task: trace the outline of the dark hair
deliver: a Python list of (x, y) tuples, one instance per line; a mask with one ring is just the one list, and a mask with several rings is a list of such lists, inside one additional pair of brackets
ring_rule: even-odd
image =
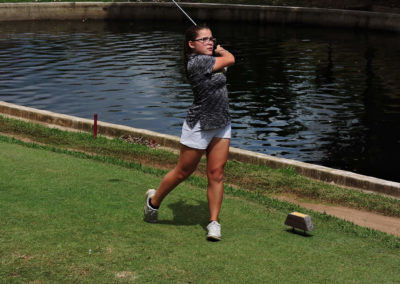
[(184, 66), (186, 74), (187, 76), (187, 70), (188, 58), (192, 51), (188, 44), (189, 41), (194, 41), (197, 36), (199, 31), (203, 29), (211, 29), (205, 24), (201, 24), (203, 25), (193, 26), (190, 27), (186, 30), (185, 35), (184, 44), (183, 48), (183, 52)]

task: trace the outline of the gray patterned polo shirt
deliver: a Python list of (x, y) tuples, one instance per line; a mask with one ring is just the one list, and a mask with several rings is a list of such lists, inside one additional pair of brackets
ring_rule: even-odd
[(212, 70), (215, 63), (215, 57), (207, 55), (194, 54), (189, 55), (187, 68), (189, 81), (192, 87), (194, 97), (194, 101), (187, 114), (186, 122), (192, 129), (199, 120), (201, 130), (207, 130), (219, 128), (226, 126), (231, 122), (231, 117), (229, 111), (229, 103), (226, 85), (226, 75), (222, 72), (213, 73)]

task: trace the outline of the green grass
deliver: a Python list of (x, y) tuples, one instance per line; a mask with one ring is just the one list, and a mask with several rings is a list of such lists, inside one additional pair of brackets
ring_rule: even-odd
[[(32, 282), (37, 283), (117, 283), (121, 282), (148, 283), (247, 283), (251, 282), (314, 283), (328, 282), (381, 283), (393, 283), (400, 279), (400, 239), (383, 233), (359, 227), (327, 215), (308, 211), (287, 203), (271, 199), (261, 194), (228, 187), (221, 214), (223, 242), (213, 243), (205, 241), (205, 228), (208, 217), (204, 181), (201, 177), (195, 177), (182, 184), (168, 196), (160, 211), (160, 224), (148, 224), (142, 221), (144, 194), (147, 188), (157, 186), (164, 171), (120, 160), (68, 151), (52, 147), (26, 144), (4, 137), (0, 145), (0, 283)], [(288, 212), (300, 210), (312, 216), (315, 230), (306, 236), (291, 233), (283, 223)]]
[[(310, 179), (297, 174), (293, 169), (272, 169), (265, 166), (248, 164), (229, 160), (226, 166), (225, 177), (226, 183), (246, 191), (269, 197), (284, 194), (291, 194), (303, 199), (322, 203), (338, 205), (375, 212), (389, 216), (395, 216), (400, 217), (400, 202), (396, 199), (373, 194), (368, 194), (357, 191), (328, 184)], [(94, 139), (90, 133), (78, 133), (62, 131), (4, 117), (0, 115), (0, 133), (28, 139), (37, 143), (41, 143), (57, 149), (66, 149), (99, 155), (103, 158), (118, 164), (125, 163), (125, 164), (134, 163), (142, 167), (147, 166), (154, 172), (154, 168), (162, 169), (159, 173), (160, 177), (167, 170), (175, 166), (177, 159), (177, 155), (167, 151), (156, 149), (151, 149), (143, 145), (135, 144), (129, 144), (118, 138), (114, 139), (108, 139), (101, 137)], [(199, 170), (195, 173), (199, 177), (204, 177), (206, 165), (204, 159), (199, 166)], [(200, 178), (197, 182), (204, 182)]]

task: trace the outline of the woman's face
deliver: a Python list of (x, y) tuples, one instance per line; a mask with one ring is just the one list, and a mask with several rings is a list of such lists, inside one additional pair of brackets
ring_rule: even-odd
[[(214, 40), (209, 40), (213, 38), (212, 33), (210, 29), (202, 29), (198, 31), (197, 37), (193, 41), (189, 41), (189, 46), (192, 50), (195, 53), (207, 55), (212, 55), (213, 53)], [(206, 39), (204, 40), (201, 39)]]

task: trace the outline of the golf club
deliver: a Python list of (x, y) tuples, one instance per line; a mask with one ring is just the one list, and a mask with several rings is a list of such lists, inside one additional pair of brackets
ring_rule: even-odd
[(183, 13), (196, 27), (197, 25), (191, 17), (180, 7), (176, 1), (172, 0), (175, 4)]
[[(175, 4), (182, 12), (196, 27), (197, 25), (195, 21), (194, 23), (194, 20), (183, 10), (175, 0), (172, 0)], [(214, 49), (213, 54), (215, 50), (217, 46), (218, 45), (214, 44), (213, 49), (213, 51)]]

